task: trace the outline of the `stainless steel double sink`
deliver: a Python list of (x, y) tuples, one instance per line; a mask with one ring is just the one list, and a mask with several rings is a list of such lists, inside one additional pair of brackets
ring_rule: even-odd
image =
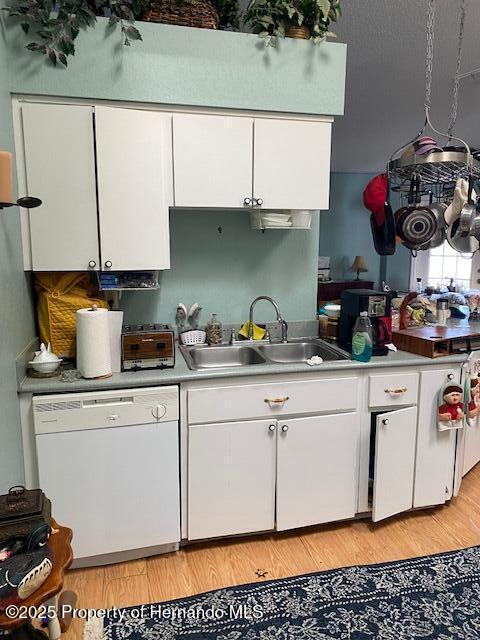
[(211, 346), (205, 345), (181, 346), (180, 350), (188, 366), (192, 370), (215, 368), (236, 367), (285, 363), (302, 363), (314, 356), (319, 356), (325, 361), (346, 360), (350, 359), (348, 354), (324, 341), (314, 338), (304, 338), (296, 340), (291, 340), (286, 343), (269, 343), (257, 345), (250, 343), (243, 345), (225, 345)]

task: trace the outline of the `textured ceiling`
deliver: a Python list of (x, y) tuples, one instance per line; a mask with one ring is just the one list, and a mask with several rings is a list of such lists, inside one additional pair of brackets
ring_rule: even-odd
[[(343, 15), (335, 30), (339, 41), (348, 43), (345, 117), (337, 118), (334, 127), (333, 150), (333, 171), (366, 172), (381, 170), (392, 151), (415, 135), (423, 123), (423, 109), (425, 89), (425, 33), (427, 0), (342, 0)], [(446, 130), (450, 109), (457, 49), (460, 0), (437, 0), (432, 103), (432, 120), (437, 129)], [(476, 79), (468, 78), (461, 81), (458, 123), (456, 133), (474, 146), (480, 147), (480, 74)], [(480, 22), (480, 0), (467, 0), (467, 16), (464, 40), (462, 71), (469, 71), (480, 66), (480, 41), (478, 37)], [(446, 140), (438, 138), (441, 146)]]

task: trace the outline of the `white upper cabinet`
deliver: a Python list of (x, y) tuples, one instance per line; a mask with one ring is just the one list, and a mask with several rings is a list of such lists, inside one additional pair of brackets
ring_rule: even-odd
[(102, 269), (123, 270), (166, 269), (170, 268), (169, 231), (169, 206), (173, 204), (172, 171), (171, 114), (139, 110), (104, 107), (95, 107), (98, 196)]
[(254, 123), (254, 165), (253, 198), (261, 203), (263, 209), (299, 209), (312, 210), (329, 208), (330, 157), (331, 151), (331, 122), (270, 119), (257, 118)]
[(175, 207), (206, 207), (235, 208), (242, 207), (246, 198), (251, 200), (252, 188), (253, 119), (248, 117), (219, 116), (215, 115), (175, 114), (173, 118), (173, 143), (175, 190)]
[(265, 209), (327, 209), (329, 204), (331, 126), (330, 121), (258, 118), (213, 115), (175, 114), (173, 121), (174, 173), (175, 185), (175, 207), (235, 208), (249, 206), (261, 207)]
[(25, 158), (26, 181), (28, 194), (40, 198), (43, 205), (30, 211), (30, 222), (32, 269), (40, 271), (99, 269), (99, 259), (92, 106), (85, 106), (23, 103), (21, 107)]

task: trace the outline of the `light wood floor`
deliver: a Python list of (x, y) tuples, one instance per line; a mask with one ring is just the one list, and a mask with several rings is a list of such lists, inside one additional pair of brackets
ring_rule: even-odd
[[(94, 608), (118, 607), (169, 600), (210, 590), (244, 583), (284, 577), (356, 564), (369, 564), (426, 555), (480, 544), (480, 464), (464, 478), (460, 495), (445, 506), (403, 515), (375, 525), (366, 520), (324, 526), (286, 534), (265, 535), (212, 543), (188, 546), (177, 553), (105, 567), (70, 571), (67, 576), (65, 587), (76, 591), (78, 595), (77, 607)], [(83, 623), (75, 621), (65, 636), (65, 640), (81, 640)]]

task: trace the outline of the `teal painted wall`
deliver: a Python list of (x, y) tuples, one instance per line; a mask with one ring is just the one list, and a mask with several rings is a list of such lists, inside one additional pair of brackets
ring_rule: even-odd
[(334, 115), (343, 113), (346, 58), (346, 44), (328, 42), (316, 47), (312, 42), (289, 39), (280, 42), (277, 48), (266, 48), (262, 40), (251, 34), (187, 28), (149, 23), (139, 23), (144, 42), (136, 42), (129, 48), (121, 46), (119, 31), (105, 30), (106, 19), (100, 19), (96, 28), (81, 33), (76, 43), (77, 55), (69, 64), (69, 69), (51, 69), (41, 57), (24, 51), (24, 45), (28, 41), (17, 27), (8, 29), (13, 57), (11, 65), (12, 92), (23, 93), (165, 103), (169, 104), (235, 108)]
[(363, 204), (363, 190), (373, 174), (349, 173), (332, 173), (331, 180), (330, 211), (322, 214), (320, 228), (319, 255), (331, 257), (331, 278), (340, 280), (353, 279), (357, 276), (347, 270), (356, 255), (364, 255), (369, 271), (361, 276), (364, 279), (373, 280), (378, 286), (380, 271), (380, 256), (375, 252), (370, 229), (369, 214)]
[[(126, 48), (121, 46), (118, 32), (105, 32), (106, 20), (100, 20), (97, 28), (81, 34), (77, 46), (77, 54), (67, 69), (51, 67), (44, 59), (24, 50), (26, 40), (18, 27), (7, 24), (0, 17), (0, 148), (13, 148), (11, 93), (129, 101), (333, 115), (343, 114), (346, 48), (345, 44), (327, 43), (315, 48), (310, 42), (287, 40), (280, 42), (277, 49), (266, 49), (256, 36), (144, 23), (140, 25), (144, 40)], [(318, 249), (318, 215), (311, 231), (272, 231), (264, 234), (250, 229), (248, 215), (244, 213), (205, 213), (179, 212), (172, 215), (172, 269), (162, 275), (161, 292), (124, 295), (123, 302), (127, 318), (134, 320), (172, 320), (177, 302), (199, 302), (204, 306), (203, 321), (213, 312), (218, 312), (225, 321), (239, 322), (245, 319), (251, 299), (267, 292), (276, 298), (286, 320), (313, 319), (316, 305), (316, 264)], [(19, 418), (14, 360), (34, 334), (33, 313), (28, 282), (22, 270), (18, 210), (12, 209), (0, 216), (0, 492), (23, 479)], [(259, 319), (271, 319), (271, 313), (265, 305), (263, 312), (259, 307)], [(220, 236), (217, 231), (219, 224), (224, 228)]]
[[(18, 403), (16, 388), (15, 358), (34, 335), (33, 316), (28, 283), (24, 273), (21, 255), (20, 230), (18, 208), (0, 210), (0, 494), (11, 486), (22, 482), (24, 478)], [(0, 149), (13, 150), (12, 116), (10, 95), (8, 91), (9, 66), (11, 61), (5, 44), (1, 21), (0, 22)]]
[[(311, 231), (270, 230), (264, 233), (250, 228), (249, 214), (244, 212), (217, 212), (172, 211), (170, 215), (171, 233), (171, 269), (161, 274), (161, 287), (159, 292), (124, 293), (121, 304), (128, 322), (164, 321), (173, 322), (177, 305), (180, 301), (189, 306), (194, 302), (200, 303), (203, 309), (200, 320), (205, 323), (213, 313), (218, 313), (221, 319), (227, 322), (241, 322), (247, 320), (250, 302), (258, 295), (271, 295), (278, 303), (282, 314), (287, 321), (314, 319), (316, 308), (316, 281), (319, 217), (327, 214), (314, 214)], [(258, 306), (257, 317), (260, 321), (274, 319), (273, 310), (268, 304)], [(218, 226), (222, 227), (222, 234), (218, 233)]]

